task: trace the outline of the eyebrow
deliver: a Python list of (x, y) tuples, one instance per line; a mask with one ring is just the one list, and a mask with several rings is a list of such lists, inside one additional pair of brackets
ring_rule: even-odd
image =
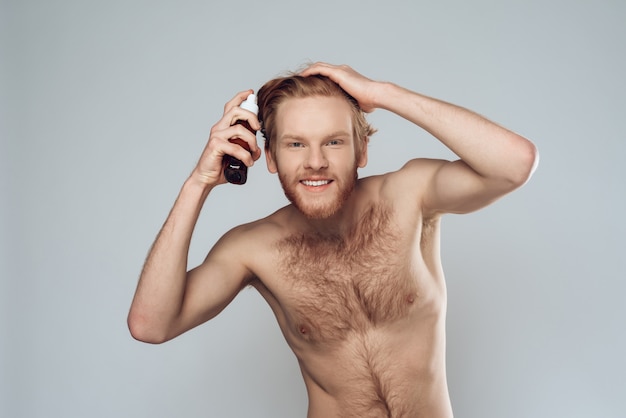
[[(331, 133), (324, 136), (322, 140), (326, 140), (339, 137), (349, 137), (352, 135), (346, 131), (342, 130), (338, 130), (340, 131), (335, 131)], [(281, 136), (280, 136), (279, 140), (292, 139), (298, 140), (302, 140), (306, 138), (300, 135), (287, 133)]]

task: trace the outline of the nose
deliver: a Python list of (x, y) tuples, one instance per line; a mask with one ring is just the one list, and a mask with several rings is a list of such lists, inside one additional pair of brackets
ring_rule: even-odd
[(325, 155), (323, 150), (321, 148), (313, 147), (309, 147), (306, 158), (305, 163), (305, 168), (315, 170), (319, 170), (328, 167), (328, 161)]

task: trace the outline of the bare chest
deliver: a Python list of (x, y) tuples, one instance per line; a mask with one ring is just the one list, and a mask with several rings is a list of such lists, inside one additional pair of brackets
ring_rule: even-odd
[(294, 334), (312, 343), (329, 343), (343, 340), (352, 332), (362, 333), (370, 327), (375, 327), (406, 317), (418, 298), (418, 288), (411, 267), (410, 249), (390, 221), (386, 210), (373, 209), (347, 233), (342, 235), (322, 234), (303, 234), (290, 236), (278, 244), (280, 259), (278, 270), (284, 290), (283, 306), (288, 324)]

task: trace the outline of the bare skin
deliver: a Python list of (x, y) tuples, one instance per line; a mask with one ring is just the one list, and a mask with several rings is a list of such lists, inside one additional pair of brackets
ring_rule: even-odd
[[(250, 91), (240, 93), (225, 106), (224, 117), (212, 128), (210, 139), (198, 165), (184, 186), (145, 263), (129, 315), (129, 327), (134, 338), (151, 343), (162, 343), (216, 316), (245, 286), (254, 286), (271, 306), (286, 340), (298, 359), (309, 397), (308, 418), (349, 417), (452, 417), (446, 380), (445, 353), (446, 288), (439, 252), (440, 219), (443, 213), (463, 213), (479, 209), (527, 182), (537, 162), (537, 153), (531, 142), (465, 109), (414, 93), (392, 84), (372, 81), (348, 67), (318, 63), (305, 70), (302, 75), (322, 74), (330, 78), (353, 96), (365, 112), (380, 108), (394, 112), (431, 133), (460, 157), (456, 162), (422, 159), (408, 161), (399, 171), (356, 180), (356, 170), (368, 163), (367, 147), (356, 153), (349, 107), (342, 97), (287, 98), (278, 111), (276, 153), (265, 153), (269, 170), (279, 175), (284, 188), (294, 203), (261, 220), (234, 228), (218, 241), (202, 264), (188, 272), (186, 263), (191, 235), (202, 206), (213, 187), (225, 182), (220, 171), (223, 154), (231, 154), (250, 165), (262, 155), (252, 134), (231, 124), (244, 116), (255, 129), (261, 127), (255, 116), (237, 108)], [(238, 135), (251, 145), (252, 156), (227, 140)]]

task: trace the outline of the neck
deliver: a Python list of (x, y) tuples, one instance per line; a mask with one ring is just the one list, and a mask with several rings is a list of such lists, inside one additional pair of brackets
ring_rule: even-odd
[(356, 197), (356, 193), (353, 193), (339, 210), (329, 217), (320, 219), (308, 218), (294, 206), (292, 206), (294, 219), (301, 227), (303, 231), (310, 232), (322, 235), (343, 235), (353, 227), (354, 223), (359, 217), (357, 212)]

